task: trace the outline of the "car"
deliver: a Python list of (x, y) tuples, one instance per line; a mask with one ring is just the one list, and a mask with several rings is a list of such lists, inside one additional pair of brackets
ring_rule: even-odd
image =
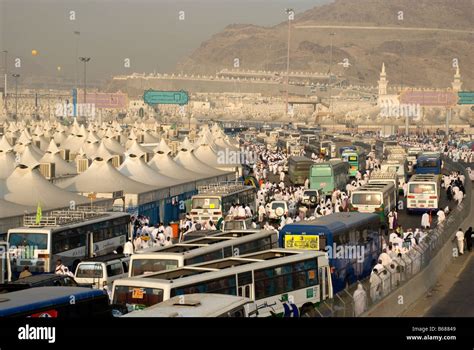
[(316, 206), (320, 199), (320, 194), (318, 190), (312, 189), (307, 189), (303, 191), (302, 204), (309, 206)]
[(286, 201), (271, 201), (273, 202), (267, 204), (266, 207), (267, 215), (269, 219), (278, 219), (285, 215), (289, 215), (289, 210), (288, 205)]
[(68, 275), (56, 274), (52, 274), (47, 273), (41, 274), (34, 275), (16, 280), (15, 281), (2, 284), (0, 284), (0, 293), (7, 293), (26, 289), (30, 288), (41, 287), (53, 286), (74, 287), (91, 287), (91, 284), (80, 284), (76, 282), (74, 278)]

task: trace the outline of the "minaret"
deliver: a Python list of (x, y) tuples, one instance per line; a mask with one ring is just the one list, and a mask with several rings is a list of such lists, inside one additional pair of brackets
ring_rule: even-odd
[(462, 83), (461, 78), (459, 67), (459, 64), (456, 68), (456, 72), (454, 76), (454, 81), (450, 84), (452, 84), (452, 88), (454, 92), (457, 92), (461, 90)]
[(386, 75), (385, 66), (383, 62), (382, 69), (382, 70), (380, 74), (380, 78), (378, 82), (378, 91), (379, 97), (387, 94), (387, 88), (388, 82), (386, 79)]

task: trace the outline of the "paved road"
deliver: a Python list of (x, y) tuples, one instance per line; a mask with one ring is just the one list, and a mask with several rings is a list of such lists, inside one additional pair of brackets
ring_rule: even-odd
[(474, 259), (471, 257), (470, 261), (459, 277), (459, 279), (450, 290), (447, 295), (431, 308), (428, 313), (423, 316), (430, 317), (474, 317), (474, 303), (472, 299), (474, 294)]

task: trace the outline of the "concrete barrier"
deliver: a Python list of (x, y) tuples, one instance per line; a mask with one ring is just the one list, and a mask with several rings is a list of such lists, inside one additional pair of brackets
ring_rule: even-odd
[(437, 253), (433, 256), (425, 267), (417, 274), (394, 290), (384, 298), (374, 305), (366, 312), (361, 316), (372, 317), (392, 317), (400, 315), (434, 286), (454, 257), (454, 250), (457, 246), (453, 239), (456, 232), (460, 226), (464, 229), (468, 221), (472, 220), (471, 213), (471, 208), (474, 208), (474, 197), (472, 197), (472, 185), (465, 169), (462, 165), (445, 159), (445, 168), (449, 171), (458, 171), (462, 173), (466, 176), (466, 196), (463, 202), (463, 208), (456, 208), (448, 217), (448, 221), (452, 214), (460, 217), (454, 217), (443, 227), (444, 231), (443, 234), (445, 241)]

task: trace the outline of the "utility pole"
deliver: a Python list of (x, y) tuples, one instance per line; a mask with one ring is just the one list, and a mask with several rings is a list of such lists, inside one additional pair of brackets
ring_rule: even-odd
[(4, 65), (3, 63), (4, 69), (4, 102), (5, 112), (8, 116), (8, 114), (7, 107), (8, 109), (7, 102), (7, 89), (8, 71), (7, 62), (8, 62), (7, 58), (8, 52), (7, 50), (3, 50), (2, 53), (4, 53)]
[(290, 55), (290, 50), (291, 28), (291, 20), (293, 20), (294, 14), (294, 10), (290, 8), (288, 8), (285, 10), (288, 16), (288, 33), (287, 54), (287, 62), (286, 83), (286, 104), (285, 102), (286, 108), (286, 116), (288, 116), (289, 110), (289, 77)]
[(20, 74), (12, 74), (12, 75), (15, 79), (15, 117), (17, 120), (18, 116), (18, 79), (20, 76)]
[(89, 57), (80, 57), (79, 60), (84, 63), (84, 99), (83, 103), (86, 104), (86, 64), (92, 59)]

